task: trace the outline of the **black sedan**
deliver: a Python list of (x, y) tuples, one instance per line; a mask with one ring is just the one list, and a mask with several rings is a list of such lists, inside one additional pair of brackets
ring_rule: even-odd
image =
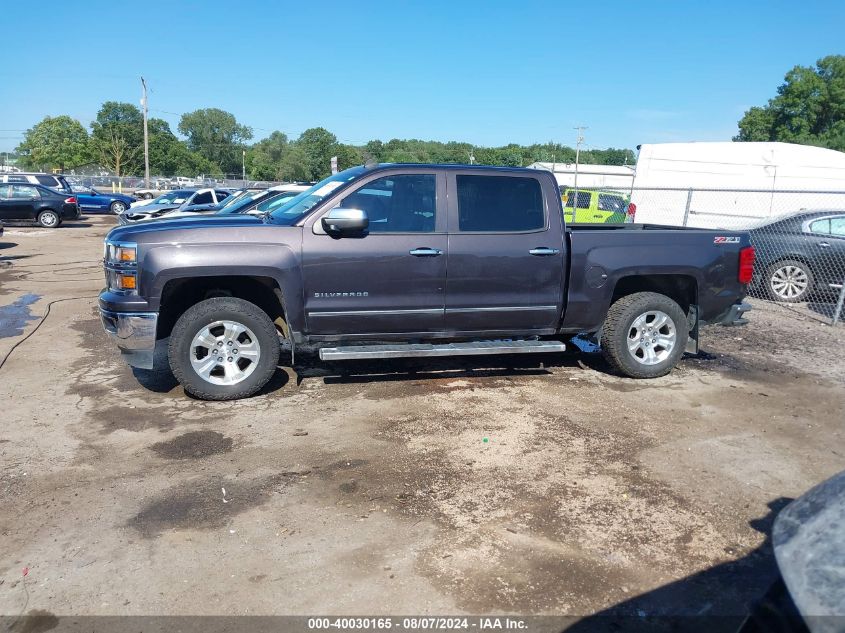
[(34, 221), (46, 228), (56, 228), (65, 220), (79, 219), (81, 212), (76, 197), (52, 189), (45, 186), (25, 183), (0, 184), (0, 221), (18, 220), (23, 221)]
[(807, 300), (812, 293), (839, 289), (845, 280), (845, 211), (841, 210), (806, 211), (768, 221), (750, 229), (750, 237), (756, 251), (756, 274), (755, 285), (773, 300), (792, 303)]

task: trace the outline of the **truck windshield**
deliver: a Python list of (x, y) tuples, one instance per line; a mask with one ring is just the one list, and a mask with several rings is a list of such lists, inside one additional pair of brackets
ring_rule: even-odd
[(358, 166), (343, 171), (328, 177), (310, 188), (302, 192), (272, 212), (270, 216), (273, 223), (289, 225), (293, 224), (315, 206), (337, 189), (367, 171), (366, 166)]

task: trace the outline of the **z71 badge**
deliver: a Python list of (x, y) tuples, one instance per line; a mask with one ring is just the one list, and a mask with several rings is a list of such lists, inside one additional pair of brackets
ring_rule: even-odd
[(736, 236), (715, 236), (714, 239), (714, 244), (731, 244), (740, 243), (740, 237)]

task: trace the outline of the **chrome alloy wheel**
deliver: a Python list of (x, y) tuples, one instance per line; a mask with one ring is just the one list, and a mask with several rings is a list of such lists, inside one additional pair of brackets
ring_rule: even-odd
[(215, 385), (235, 385), (249, 377), (257, 367), (261, 352), (257, 337), (250, 329), (239, 323), (228, 320), (220, 320), (203, 327), (193, 338), (189, 352), (192, 369), (204, 380)]
[(645, 365), (655, 365), (665, 360), (670, 355), (676, 344), (677, 334), (675, 323), (665, 312), (654, 310), (643, 313), (634, 319), (628, 331), (627, 344), (629, 352), (638, 363)]
[(794, 265), (788, 264), (776, 269), (772, 274), (769, 282), (772, 292), (778, 297), (785, 300), (793, 300), (799, 297), (807, 291), (809, 284), (809, 279), (806, 271), (799, 267)]
[(43, 227), (48, 228), (52, 228), (58, 225), (59, 221), (59, 216), (54, 212), (49, 210), (41, 213), (38, 217), (38, 221)]

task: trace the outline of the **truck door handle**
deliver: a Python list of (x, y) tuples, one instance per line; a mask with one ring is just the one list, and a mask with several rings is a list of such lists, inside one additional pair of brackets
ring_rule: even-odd
[(440, 255), (444, 252), (440, 249), (425, 247), (409, 250), (410, 255), (418, 257), (435, 257)]
[(538, 247), (530, 250), (529, 253), (535, 256), (552, 256), (556, 255), (560, 253), (559, 249), (550, 248), (546, 247)]
[(819, 245), (824, 248), (829, 248), (830, 246), (831, 245), (827, 242), (821, 242)]

